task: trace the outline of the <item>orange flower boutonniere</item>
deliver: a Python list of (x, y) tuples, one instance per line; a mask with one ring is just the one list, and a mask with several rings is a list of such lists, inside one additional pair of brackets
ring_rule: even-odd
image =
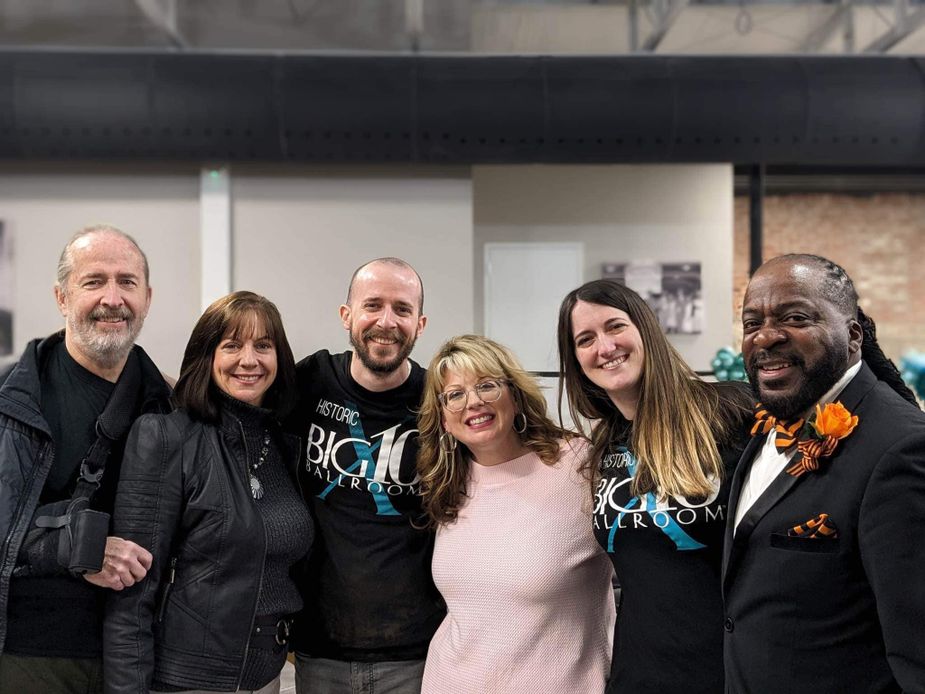
[(856, 427), (858, 423), (858, 415), (853, 415), (839, 402), (826, 404), (824, 409), (816, 404), (815, 415), (811, 422), (812, 427), (821, 439), (829, 437), (839, 440), (848, 436)]
[(787, 469), (788, 474), (798, 477), (807, 472), (818, 470), (820, 459), (830, 457), (840, 441), (851, 434), (858, 425), (859, 417), (850, 413), (840, 402), (829, 403), (824, 407), (816, 406), (814, 415), (804, 430), (809, 436), (800, 440), (798, 444), (798, 450), (801, 454), (799, 461)]

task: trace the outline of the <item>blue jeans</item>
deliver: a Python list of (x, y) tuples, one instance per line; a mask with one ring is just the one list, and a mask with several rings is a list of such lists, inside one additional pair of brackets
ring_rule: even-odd
[(310, 657), (296, 652), (295, 661), (297, 694), (420, 694), (425, 660), (368, 662), (342, 661)]

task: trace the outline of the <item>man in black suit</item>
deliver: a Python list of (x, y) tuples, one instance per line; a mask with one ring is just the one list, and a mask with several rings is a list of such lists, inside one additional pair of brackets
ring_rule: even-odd
[(752, 442), (746, 449), (732, 483), (723, 569), (726, 684), (728, 693), (764, 693), (925, 692), (925, 422), (925, 417), (893, 366), (877, 346), (873, 323), (858, 309), (855, 288), (842, 267), (817, 256), (793, 255), (776, 258), (763, 265), (750, 280), (743, 309), (744, 357), (751, 382), (761, 404)]

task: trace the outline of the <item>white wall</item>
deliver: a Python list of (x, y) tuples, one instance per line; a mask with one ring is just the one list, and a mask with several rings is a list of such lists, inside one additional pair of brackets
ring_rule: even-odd
[[(732, 208), (732, 168), (724, 165), (654, 166), (582, 166), (378, 167), (232, 167), (233, 287), (263, 293), (279, 305), (297, 357), (323, 347), (341, 351), (348, 343), (337, 315), (351, 273), (361, 263), (382, 255), (399, 255), (414, 265), (424, 278), (428, 326), (413, 356), (426, 365), (438, 345), (449, 336), (482, 329), (482, 252), (485, 242), (576, 240), (585, 243), (585, 280), (599, 276), (600, 262), (641, 259), (702, 261), (707, 328), (701, 336), (676, 336), (674, 340), (694, 368), (706, 369), (717, 348), (731, 342)], [(14, 349), (18, 354), (30, 338), (49, 334), (63, 325), (51, 294), (58, 253), (74, 230), (91, 223), (109, 222), (134, 235), (150, 258), (154, 296), (151, 311), (140, 341), (165, 372), (176, 375), (188, 335), (200, 311), (199, 166), (187, 165), (63, 163), (27, 164), (7, 162), (0, 167), (0, 217), (16, 239)]]
[[(297, 358), (322, 347), (341, 351), (348, 343), (337, 314), (353, 270), (367, 259), (396, 254), (414, 265), (424, 280), (428, 325), (413, 355), (424, 364), (446, 336), (473, 330), (472, 259), (472, 198), (469, 168), (335, 168), (276, 167), (232, 167), (232, 288), (262, 292), (279, 305)], [(64, 325), (52, 297), (56, 261), (62, 248), (74, 231), (90, 223), (109, 222), (133, 235), (149, 257), (154, 294), (151, 311), (140, 340), (165, 373), (176, 375), (188, 336), (199, 314), (200, 269), (199, 166), (114, 165), (82, 164), (8, 164), (0, 169), (0, 217), (16, 241), (14, 351), (18, 355), (29, 339), (51, 333)]]
[(198, 314), (199, 253), (198, 216), (199, 184), (198, 167), (133, 165), (5, 163), (0, 169), (0, 215), (15, 241), (15, 276), (14, 353), (18, 355), (30, 339), (48, 335), (64, 326), (54, 301), (53, 288), (58, 257), (67, 240), (80, 228), (94, 223), (109, 223), (132, 235), (149, 257), (153, 295), (151, 308), (139, 341), (163, 371), (176, 375), (188, 335)]
[(475, 231), (475, 308), (477, 329), (481, 329), (483, 310), (481, 259), (485, 242), (535, 242), (578, 241), (585, 243), (585, 281), (601, 277), (601, 263), (638, 260), (701, 261), (706, 324), (702, 335), (672, 335), (672, 341), (693, 368), (706, 371), (717, 349), (732, 342), (732, 309), (733, 171), (731, 165), (648, 165), (538, 166), (478, 166), (473, 168)]
[(250, 289), (271, 298), (281, 310), (296, 359), (322, 347), (337, 351), (348, 348), (347, 334), (340, 322), (337, 308), (344, 302), (350, 277), (358, 266), (375, 257), (398, 256), (412, 264), (423, 278), (428, 324), (412, 356), (426, 366), (435, 350), (449, 336), (473, 330), (473, 259), (472, 192), (468, 168), (368, 168), (348, 167), (309, 169), (302, 167), (232, 168), (233, 286), (238, 289)]

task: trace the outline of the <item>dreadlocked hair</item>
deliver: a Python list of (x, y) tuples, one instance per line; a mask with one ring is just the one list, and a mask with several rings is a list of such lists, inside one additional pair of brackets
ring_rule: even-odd
[(886, 382), (895, 392), (918, 408), (919, 404), (912, 390), (907, 386), (894, 362), (885, 355), (879, 345), (876, 335), (876, 323), (858, 307), (857, 312), (857, 317), (863, 332), (863, 339), (861, 349), (863, 359), (879, 380)]
[(774, 259), (774, 261), (783, 260), (810, 262), (822, 270), (823, 289), (827, 298), (848, 316), (856, 316), (863, 333), (861, 351), (862, 357), (877, 377), (889, 385), (895, 392), (918, 408), (919, 406), (913, 391), (905, 384), (897, 367), (883, 352), (876, 338), (876, 326), (873, 320), (865, 314), (858, 304), (858, 296), (853, 282), (845, 270), (838, 264), (821, 256), (810, 254), (788, 254)]

